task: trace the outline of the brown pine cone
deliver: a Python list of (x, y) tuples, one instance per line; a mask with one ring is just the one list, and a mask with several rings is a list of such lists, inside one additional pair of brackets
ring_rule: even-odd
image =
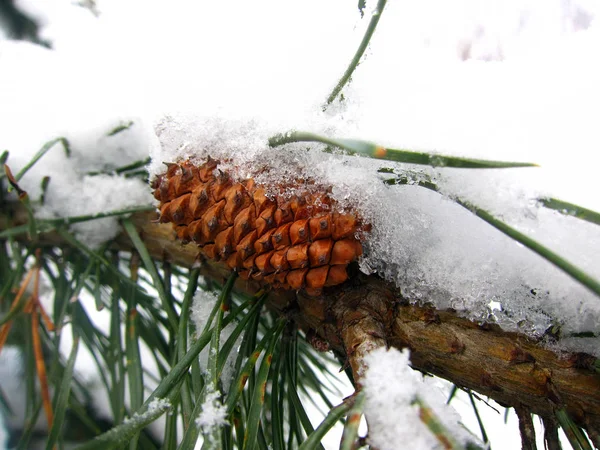
[(186, 243), (194, 241), (208, 258), (224, 262), (231, 268), (237, 270), (242, 278), (265, 282), (277, 288), (294, 289), (304, 288), (310, 293), (316, 294), (324, 287), (340, 284), (348, 278), (346, 267), (362, 254), (362, 247), (356, 236), (357, 232), (368, 231), (356, 215), (336, 212), (336, 202), (325, 193), (310, 193), (306, 183), (296, 182), (280, 188), (282, 192), (291, 187), (299, 193), (290, 197), (282, 195), (268, 197), (264, 188), (255, 184), (253, 179), (235, 183), (227, 174), (217, 169), (218, 162), (210, 159), (199, 167), (188, 161), (181, 164), (168, 164), (167, 172), (157, 177), (153, 184), (155, 198), (160, 201), (160, 222), (172, 222), (179, 239)]

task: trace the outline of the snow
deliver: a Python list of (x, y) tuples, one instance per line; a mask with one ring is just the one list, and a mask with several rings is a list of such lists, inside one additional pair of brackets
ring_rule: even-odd
[(208, 386), (207, 391), (200, 415), (196, 420), (197, 425), (202, 428), (204, 435), (209, 434), (217, 427), (223, 426), (227, 424), (226, 415), (226, 407), (221, 402), (219, 392), (214, 390), (213, 386)]
[[(147, 186), (112, 175), (90, 177), (85, 174), (152, 156), (151, 173), (165, 170), (161, 163), (194, 156), (200, 161), (208, 155), (229, 160), (223, 167), (272, 185), (293, 174), (310, 177), (333, 187), (332, 195), (344, 205), (356, 209), (374, 229), (366, 238), (361, 268), (392, 280), (409, 299), (452, 308), (477, 321), (494, 321), (506, 328), (540, 336), (551, 324), (560, 323), (563, 335), (600, 330), (599, 298), (545, 261), (482, 222), (451, 200), (459, 197), (485, 209), (558, 252), (596, 278), (600, 277), (600, 232), (597, 227), (540, 207), (536, 199), (549, 194), (599, 211), (600, 203), (594, 184), (600, 134), (594, 120), (600, 92), (596, 82), (600, 73), (593, 57), (599, 46), (598, 1), (513, 1), (482, 4), (474, 0), (451, 2), (388, 2), (371, 45), (339, 102), (322, 112), (322, 104), (352, 56), (364, 32), (374, 3), (370, 1), (364, 19), (344, 2), (236, 3), (234, 16), (228, 12), (233, 5), (216, 2), (199, 5), (177, 0), (167, 7), (155, 3), (97, 1), (97, 14), (58, 0), (44, 4), (21, 0), (19, 5), (41, 19), (42, 37), (53, 44), (53, 52), (26, 44), (0, 40), (0, 59), (5, 70), (0, 75), (0, 123), (7, 124), (0, 135), (0, 147), (11, 150), (10, 165), (16, 172), (45, 141), (61, 135), (70, 140), (74, 156), (66, 158), (61, 148), (52, 149), (21, 183), (37, 199), (41, 176), (51, 175), (47, 204), (37, 210), (40, 217), (72, 215), (150, 202)], [(320, 152), (322, 145), (306, 143), (269, 148), (268, 137), (294, 129), (338, 137), (367, 139), (386, 146), (480, 158), (538, 162), (540, 169), (467, 170), (416, 167)], [(415, 172), (436, 182), (443, 196), (415, 186), (384, 186), (379, 167), (390, 167), (397, 173)], [(116, 234), (116, 219), (77, 226), (78, 237), (94, 246)], [(563, 340), (563, 348), (599, 353), (593, 339), (588, 342)], [(133, 127), (114, 136), (106, 136), (112, 128), (133, 119)], [(152, 137), (153, 122), (161, 145)]]
[(123, 420), (123, 424), (129, 424), (133, 425), (138, 423), (142, 423), (146, 421), (151, 418), (154, 418), (166, 411), (170, 409), (172, 405), (168, 399), (158, 398), (154, 398), (148, 405), (146, 409), (143, 413), (134, 413), (134, 415)]
[(204, 328), (208, 325), (211, 311), (215, 306), (218, 300), (218, 294), (212, 291), (198, 290), (194, 296), (190, 312), (190, 317), (195, 326), (196, 332), (199, 336), (203, 332)]
[(433, 378), (423, 378), (422, 374), (412, 370), (409, 364), (410, 352), (407, 348), (401, 352), (395, 349), (378, 348), (367, 355), (364, 361), (367, 368), (363, 380), (363, 388), (366, 395), (364, 413), (369, 425), (369, 443), (377, 448), (384, 450), (397, 448), (399, 442), (410, 442), (413, 449), (432, 449), (445, 448), (419, 417), (421, 407), (417, 402), (427, 406), (449, 434), (451, 438), (463, 446), (475, 439), (460, 425), (460, 417), (452, 407), (446, 405), (446, 399), (440, 390), (433, 386)]

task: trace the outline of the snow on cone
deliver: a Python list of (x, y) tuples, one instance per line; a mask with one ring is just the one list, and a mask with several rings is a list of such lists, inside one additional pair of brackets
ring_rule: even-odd
[[(178, 237), (184, 243), (195, 242), (207, 258), (226, 263), (231, 269), (236, 269), (242, 278), (264, 282), (277, 288), (292, 289), (303, 289), (315, 295), (324, 287), (338, 285), (348, 279), (347, 266), (362, 254), (362, 246), (357, 236), (369, 229), (355, 213), (341, 212), (336, 202), (324, 191), (314, 193), (306, 187), (312, 183), (293, 179), (288, 186), (281, 186), (281, 195), (268, 196), (265, 188), (256, 184), (252, 178), (237, 183), (226, 173), (218, 169), (219, 162), (210, 158), (199, 167), (188, 160), (180, 164), (167, 163), (167, 172), (155, 178), (153, 185), (155, 198), (160, 201), (160, 222), (172, 223)], [(282, 193), (291, 187), (296, 194), (286, 196)]]

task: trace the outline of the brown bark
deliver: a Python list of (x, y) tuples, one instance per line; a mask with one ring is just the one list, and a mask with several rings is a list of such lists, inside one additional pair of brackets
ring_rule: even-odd
[[(442, 377), (461, 387), (474, 390), (507, 406), (515, 406), (541, 416), (552, 424), (555, 410), (564, 407), (576, 423), (587, 428), (595, 435), (600, 429), (600, 378), (591, 366), (596, 358), (583, 354), (558, 355), (539, 342), (521, 334), (503, 331), (498, 326), (476, 324), (452, 312), (436, 310), (429, 306), (412, 305), (398, 293), (398, 289), (374, 276), (358, 275), (341, 286), (325, 290), (321, 296), (313, 297), (291, 291), (273, 291), (270, 296), (270, 306), (295, 320), (305, 330), (314, 332), (339, 354), (346, 355), (355, 373), (359, 372), (362, 356), (373, 346), (387, 345), (399, 348), (410, 347), (412, 364), (415, 369)], [(197, 261), (198, 250), (192, 243), (184, 246), (177, 242), (170, 225), (152, 223), (155, 214), (137, 214), (133, 218), (150, 253), (156, 258), (189, 267)], [(217, 263), (203, 260), (201, 267), (203, 274), (223, 283), (230, 270)], [(253, 282), (238, 280), (237, 289), (254, 293), (260, 286)], [(131, 249), (131, 242), (122, 234), (114, 242), (122, 249)]]
[(544, 427), (544, 441), (546, 450), (563, 450), (559, 439), (558, 428), (557, 422), (555, 418), (549, 417), (551, 418), (544, 418), (542, 419)]
[(529, 412), (528, 408), (521, 405), (515, 406), (515, 410), (518, 417), (520, 434), (522, 443), (522, 450), (537, 450), (535, 433), (534, 426), (531, 413)]

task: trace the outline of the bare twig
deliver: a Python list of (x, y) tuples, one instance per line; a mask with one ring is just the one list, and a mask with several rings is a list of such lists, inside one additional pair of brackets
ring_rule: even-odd
[(523, 450), (537, 450), (536, 443), (536, 439), (534, 427), (532, 418), (531, 414), (525, 406), (518, 405), (514, 408), (518, 417), (520, 434), (521, 435), (522, 447)]
[(542, 421), (544, 426), (544, 438), (546, 450), (562, 450), (562, 447), (560, 443), (558, 432), (558, 428), (556, 420), (552, 415), (548, 417), (542, 417)]

